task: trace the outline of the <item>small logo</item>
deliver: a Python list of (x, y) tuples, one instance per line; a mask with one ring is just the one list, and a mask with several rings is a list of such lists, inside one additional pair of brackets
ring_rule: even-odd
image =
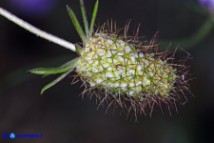
[(11, 138), (9, 139), (15, 139), (16, 136), (15, 133), (10, 133), (9, 137)]
[(3, 133), (2, 136), (3, 139), (9, 139), (13, 140), (17, 138), (31, 138), (31, 139), (35, 138), (33, 139), (38, 138), (42, 138), (43, 136), (43, 134), (39, 133), (35, 133), (31, 134), (27, 133), (29, 134), (23, 133), (19, 134), (21, 133), (16, 133), (16, 134), (13, 132), (10, 133)]

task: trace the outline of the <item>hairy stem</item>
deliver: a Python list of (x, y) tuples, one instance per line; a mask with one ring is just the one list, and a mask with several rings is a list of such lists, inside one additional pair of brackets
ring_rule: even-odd
[(67, 41), (65, 41), (65, 40), (53, 35), (41, 30), (26, 22), (16, 16), (4, 9), (0, 7), (0, 15), (4, 16), (4, 17), (13, 22), (21, 27), (34, 34), (40, 37), (52, 42), (61, 46), (74, 52), (76, 52), (76, 50), (75, 45)]

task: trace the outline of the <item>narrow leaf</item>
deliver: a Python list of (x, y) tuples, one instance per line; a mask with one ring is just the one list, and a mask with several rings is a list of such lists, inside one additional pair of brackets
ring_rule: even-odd
[(52, 75), (62, 73), (67, 71), (71, 68), (68, 66), (64, 67), (60, 67), (52, 68), (38, 68), (30, 70), (31, 73), (41, 75)]
[(81, 26), (80, 25), (80, 24), (75, 14), (71, 8), (67, 5), (67, 11), (70, 18), (75, 28), (83, 42), (86, 40), (86, 36), (83, 31)]
[(59, 67), (51, 68), (38, 68), (30, 70), (31, 73), (41, 75), (46, 75), (44, 76), (58, 74), (63, 73), (70, 70), (71, 68), (72, 70), (75, 66), (76, 61), (77, 62), (79, 58), (76, 58), (66, 63)]
[(94, 26), (94, 25), (97, 14), (99, 2), (99, 0), (97, 0), (94, 6), (94, 7), (91, 20), (90, 27), (90, 32), (89, 30), (90, 34), (89, 32), (90, 36), (91, 36), (94, 29), (93, 30)]
[(80, 0), (80, 7), (82, 15), (84, 26), (86, 35), (88, 36), (89, 29), (87, 17), (86, 10), (84, 5), (84, 1), (82, 0)]
[(67, 75), (74, 69), (70, 70), (60, 76), (48, 84), (44, 87), (42, 88), (41, 93), (42, 94), (47, 90), (55, 85), (67, 76)]

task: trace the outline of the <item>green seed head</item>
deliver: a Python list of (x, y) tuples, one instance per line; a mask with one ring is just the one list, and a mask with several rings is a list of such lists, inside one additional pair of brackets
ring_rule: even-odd
[(147, 96), (153, 96), (151, 95), (162, 96), (168, 96), (170, 92), (174, 88), (173, 84), (175, 83), (177, 79), (176, 70), (164, 60), (154, 57), (154, 53), (149, 53), (137, 52), (135, 45), (125, 41), (113, 34), (111, 35), (103, 33), (98, 33), (89, 39), (81, 53), (81, 58), (77, 64), (76, 71), (88, 82), (91, 87), (102, 89), (114, 96), (127, 95), (125, 96), (131, 97), (142, 100)]

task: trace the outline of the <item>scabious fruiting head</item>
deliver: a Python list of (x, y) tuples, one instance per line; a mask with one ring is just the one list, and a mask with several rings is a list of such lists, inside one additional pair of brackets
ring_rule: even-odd
[(116, 34), (118, 32), (110, 33), (105, 31), (109, 30), (99, 30), (88, 38), (80, 52), (80, 58), (76, 65), (76, 71), (86, 88), (83, 94), (86, 95), (90, 94), (97, 97), (102, 103), (106, 103), (110, 105), (115, 105), (127, 110), (129, 112), (134, 111), (135, 115), (145, 113), (146, 108), (149, 108), (152, 112), (154, 104), (161, 106), (163, 102), (168, 105), (175, 102), (174, 101), (183, 95), (186, 89), (188, 90), (186, 82), (182, 78), (187, 76), (184, 72), (186, 68), (183, 64), (174, 64), (174, 57), (169, 55), (166, 51), (158, 52), (158, 45), (154, 43), (154, 41), (147, 45), (131, 38), (129, 40), (124, 36)]
[(76, 67), (76, 71), (89, 83), (90, 87), (100, 88), (111, 94), (115, 96), (125, 95), (136, 99), (143, 100), (146, 95), (168, 96), (170, 92), (174, 88), (173, 84), (175, 83), (177, 79), (176, 70), (172, 66), (168, 64), (166, 59), (155, 58), (153, 53), (149, 53), (137, 52), (136, 45), (130, 43), (121, 39), (116, 35), (112, 34), (100, 33), (95, 33), (87, 42), (84, 48), (81, 52), (81, 58), (78, 62)]

